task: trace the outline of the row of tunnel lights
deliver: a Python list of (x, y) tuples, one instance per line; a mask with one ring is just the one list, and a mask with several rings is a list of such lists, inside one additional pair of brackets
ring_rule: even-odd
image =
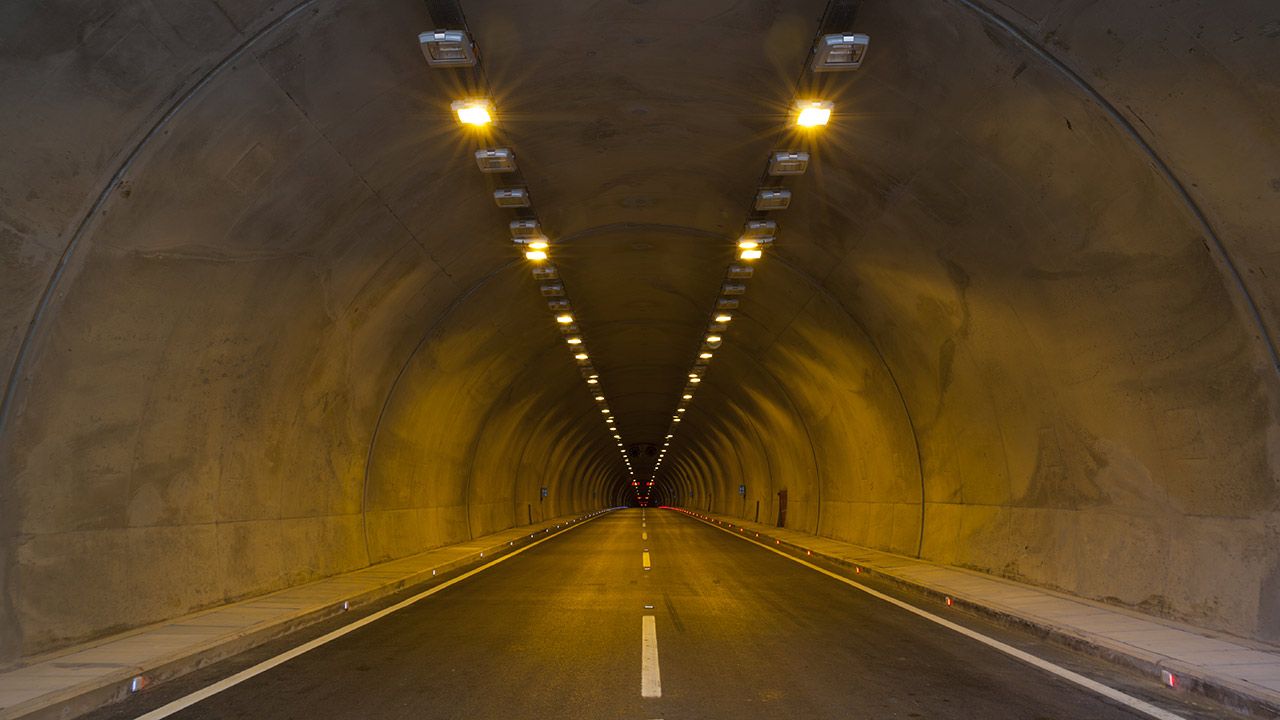
[[(777, 238), (778, 226), (774, 220), (764, 218), (760, 214), (788, 209), (791, 201), (792, 191), (779, 186), (758, 188), (753, 205), (756, 215), (746, 221), (737, 243), (737, 261), (728, 266), (706, 334), (694, 360), (652, 472), (642, 488), (633, 480), (633, 488), (642, 504), (648, 502), (659, 471), (667, 456), (678, 425), (687, 411), (715, 353), (721, 346), (734, 310), (740, 306), (739, 297), (746, 293), (745, 281), (754, 275), (753, 263), (763, 257), (765, 249), (772, 246)], [(812, 69), (817, 72), (858, 69), (870, 41), (866, 35), (843, 33), (820, 37), (816, 46)], [(825, 127), (830, 121), (834, 107), (832, 101), (801, 99), (794, 102), (790, 124), (802, 131), (814, 131)], [(780, 180), (805, 174), (809, 164), (809, 153), (798, 150), (773, 151), (768, 160), (766, 176)]]
[[(657, 473), (669, 450), (676, 426), (684, 415), (733, 315), (727, 311), (736, 309), (747, 286), (740, 282), (753, 276), (752, 262), (762, 259), (765, 248), (773, 244), (777, 234), (777, 223), (769, 219), (749, 219), (738, 242), (738, 260), (748, 264), (730, 264), (706, 335), (690, 373), (650, 478), (641, 491), (636, 475), (573, 314), (572, 308), (554, 265), (550, 261), (550, 242), (536, 219), (517, 219), (509, 223), (513, 241), (522, 249), (526, 260), (534, 264), (533, 272), (562, 332), (623, 458), (636, 499), (647, 505)], [(464, 30), (438, 30), (419, 34), (419, 42), (429, 65), (436, 67), (469, 67), (477, 64), (477, 54), (471, 36)], [(821, 35), (814, 48), (812, 68), (815, 72), (851, 70), (860, 67), (870, 41), (866, 35), (847, 33)], [(485, 97), (456, 100), (450, 106), (460, 124), (480, 128), (492, 124), (495, 113), (492, 101)], [(816, 129), (828, 125), (833, 109), (832, 101), (804, 99), (794, 102), (793, 124), (800, 129)], [(809, 155), (801, 151), (776, 151), (770, 156), (767, 173), (772, 177), (800, 176), (808, 167)], [(514, 152), (509, 148), (487, 148), (476, 151), (475, 158), (480, 171), (487, 174), (516, 172)], [(753, 204), (758, 213), (785, 209), (790, 205), (791, 191), (776, 187), (760, 188)], [(532, 207), (527, 188), (509, 187), (494, 190), (494, 201), (499, 207), (517, 209)]]
[[(508, 223), (512, 240), (533, 267), (533, 277), (541, 283), (539, 288), (548, 305), (592, 396), (621, 455), (629, 476), (634, 483), (635, 473), (597, 373), (592, 363), (562, 280), (550, 258), (551, 242), (536, 218), (518, 218)], [(460, 30), (438, 30), (419, 34), (419, 41), (429, 65), (436, 67), (469, 67), (477, 64), (477, 55), (469, 34)], [(496, 112), (491, 100), (482, 96), (452, 101), (451, 109), (460, 125), (484, 129), (493, 123)], [(509, 174), (517, 171), (514, 151), (509, 147), (490, 147), (475, 151), (475, 160), (480, 172), (487, 174)], [(526, 210), (533, 206), (527, 187), (501, 187), (493, 191), (494, 204), (503, 209)]]

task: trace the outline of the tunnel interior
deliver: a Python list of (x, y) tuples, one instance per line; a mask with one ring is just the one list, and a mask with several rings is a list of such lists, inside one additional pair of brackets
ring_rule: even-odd
[[(1029, 0), (629, 0), (469, 0), (461, 5), (481, 63), (470, 69), (430, 68), (417, 41), (450, 3), (228, 0), (15, 2), (1, 11), (0, 124), (1, 349), (7, 381), (0, 419), (0, 661), (30, 655), (524, 524), (644, 500), (777, 523), (809, 533), (1005, 577), (1257, 640), (1280, 641), (1280, 501), (1276, 483), (1280, 177), (1280, 23), (1270, 2), (1107, 3)], [(530, 262), (511, 241), (511, 220), (537, 217), (583, 344), (570, 347)], [(860, 69), (815, 74), (810, 58), (836, 7), (872, 44)], [(533, 206), (514, 212), (493, 202), (505, 179), (478, 171), (475, 151), (510, 147)], [(747, 220), (774, 220), (778, 235), (744, 279), (725, 279)], [(707, 365), (696, 365), (726, 281), (745, 285)], [(496, 122), (481, 130), (459, 125), (450, 103), (480, 93), (491, 99)], [(789, 126), (795, 99), (831, 101), (832, 122), (815, 132)], [(771, 152), (808, 152), (804, 175), (769, 177)], [(786, 210), (753, 210), (762, 181), (793, 193)]]

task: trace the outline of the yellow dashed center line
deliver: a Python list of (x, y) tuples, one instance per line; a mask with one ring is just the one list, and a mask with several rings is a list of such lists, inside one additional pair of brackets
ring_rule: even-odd
[(651, 567), (651, 561), (650, 554), (647, 550), (642, 553), (642, 562), (644, 570), (649, 570)]

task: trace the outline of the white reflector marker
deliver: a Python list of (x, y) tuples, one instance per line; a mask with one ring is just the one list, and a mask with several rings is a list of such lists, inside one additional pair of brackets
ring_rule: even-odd
[(653, 698), (661, 697), (661, 686), (655, 617), (651, 615), (642, 616), (642, 664), (641, 693), (642, 697)]

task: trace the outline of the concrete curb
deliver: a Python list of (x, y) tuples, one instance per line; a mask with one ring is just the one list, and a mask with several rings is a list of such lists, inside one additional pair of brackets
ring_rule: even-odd
[[(1207, 672), (1203, 667), (1177, 661), (1155, 652), (1144, 652), (1132, 645), (1117, 643), (1102, 635), (1082, 633), (1078, 630), (1020, 614), (978, 598), (966, 597), (907, 578), (875, 565), (830, 555), (787, 539), (768, 533), (768, 526), (742, 523), (741, 519), (672, 507), (677, 511), (708, 525), (740, 530), (737, 534), (744, 539), (773, 541), (772, 548), (853, 579), (859, 574), (883, 579), (903, 589), (997, 622), (1002, 625), (1028, 631), (1053, 643), (1159, 679), (1166, 670), (1178, 677), (1178, 690), (1194, 693), (1239, 712), (1262, 718), (1280, 718), (1280, 695)], [(1118, 609), (1078, 598), (1069, 598), (1120, 613)], [(1022, 586), (1056, 597), (1070, 597), (1032, 586)], [(1163, 625), (1169, 622), (1158, 618), (1143, 618)], [(1011, 581), (992, 578), (1013, 585)]]
[[(522, 529), (534, 531), (511, 539), (509, 530), (445, 548), (484, 542), (499, 535), (503, 540), (478, 548), (476, 553), (391, 580), (376, 588), (355, 593), (336, 601), (307, 607), (219, 637), (211, 641), (193, 645), (154, 658), (146, 664), (120, 667), (81, 683), (50, 692), (0, 710), (0, 720), (67, 720), (123, 700), (134, 694), (135, 679), (145, 687), (171, 680), (356, 608), (370, 604), (408, 590), (421, 590), (443, 582), (542, 539), (556, 535), (616, 509), (611, 509), (562, 518)], [(142, 634), (168, 623), (160, 623), (28, 660), (23, 667)], [(251, 598), (240, 602), (258, 602), (305, 585)], [(374, 566), (315, 581), (321, 583), (379, 567)], [(208, 610), (183, 617), (196, 617), (207, 614)]]

